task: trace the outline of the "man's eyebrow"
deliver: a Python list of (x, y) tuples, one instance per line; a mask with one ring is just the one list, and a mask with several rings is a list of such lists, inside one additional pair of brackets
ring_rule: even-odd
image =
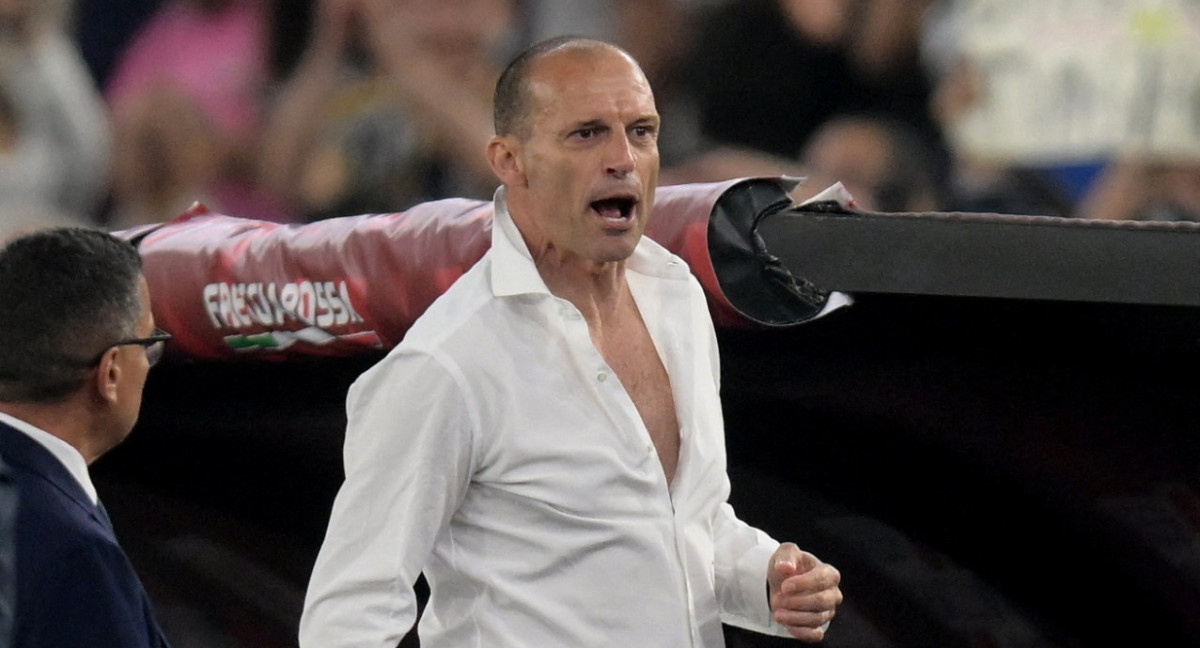
[(570, 128), (573, 130), (584, 128), (603, 128), (607, 127), (606, 123), (600, 119), (591, 119), (574, 123)]
[(571, 123), (566, 126), (561, 132), (563, 136), (567, 136), (576, 132), (587, 129), (594, 130), (604, 130), (609, 128), (607, 124), (601, 119), (590, 119)]

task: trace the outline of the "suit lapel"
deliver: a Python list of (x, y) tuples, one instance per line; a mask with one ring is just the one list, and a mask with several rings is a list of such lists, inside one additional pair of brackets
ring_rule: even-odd
[(21, 469), (40, 477), (63, 494), (99, 525), (115, 540), (111, 524), (107, 520), (107, 516), (91, 500), (75, 478), (59, 460), (44, 447), (20, 431), (0, 421), (0, 455), (13, 469)]

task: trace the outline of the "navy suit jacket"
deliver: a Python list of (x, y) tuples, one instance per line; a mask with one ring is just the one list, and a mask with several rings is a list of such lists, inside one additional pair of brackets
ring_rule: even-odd
[(15, 609), (15, 577), (14, 572), (15, 550), (15, 518), (17, 507), (16, 489), (9, 476), (9, 471), (0, 455), (0, 648), (10, 648), (12, 640), (12, 633)]
[(93, 503), (75, 479), (54, 455), (23, 433), (0, 422), (0, 455), (8, 466), (11, 480), (16, 484), (19, 500), (16, 523), (16, 602), (13, 646), (23, 648), (161, 648), (168, 645), (152, 613), (151, 603), (124, 551), (118, 544), (106, 515)]

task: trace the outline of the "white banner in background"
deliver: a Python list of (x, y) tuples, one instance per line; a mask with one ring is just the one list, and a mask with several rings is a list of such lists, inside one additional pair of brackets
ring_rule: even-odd
[(1159, 158), (1200, 161), (1200, 0), (956, 0), (951, 13), (963, 52), (984, 76), (983, 100), (969, 111), (951, 131), (959, 148), (985, 157), (1035, 164), (1052, 164), (1094, 160), (1131, 152)]

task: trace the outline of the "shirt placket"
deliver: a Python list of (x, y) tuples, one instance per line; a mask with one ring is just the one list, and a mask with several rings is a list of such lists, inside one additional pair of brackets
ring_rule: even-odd
[(654, 291), (643, 295), (641, 283), (631, 282), (634, 294), (655, 345), (670, 376), (680, 430), (680, 460), (672, 493), (672, 526), (678, 576), (685, 597), (688, 632), (691, 646), (698, 647), (703, 643), (700, 637), (692, 582), (687, 563), (686, 528), (688, 521), (688, 508), (685, 503), (688, 493), (687, 472), (690, 468), (689, 427), (692, 418), (690, 398), (691, 382), (695, 377), (688, 374), (694, 367), (682, 367), (680, 363), (687, 364), (684, 349), (677, 348), (681, 339), (685, 339), (690, 323), (678, 318), (687, 317), (687, 310), (671, 291)]
[[(587, 377), (593, 381), (599, 404), (617, 429), (621, 442), (630, 444), (640, 452), (646, 453), (650, 459), (645, 465), (656, 467), (661, 465), (655, 447), (630, 397), (613, 371), (593, 344), (586, 323), (577, 308), (569, 302), (556, 298), (558, 312), (566, 339), (581, 366), (587, 368)], [(673, 565), (684, 601), (686, 618), (681, 621), (687, 624), (690, 643), (692, 647), (700, 645), (692, 589), (685, 561), (683, 530), (684, 523), (674, 505), (665, 475), (658, 469), (657, 478), (661, 483), (666, 513), (670, 516), (672, 533), (671, 544), (675, 551)]]
[[(601, 405), (620, 431), (625, 442), (633, 443), (653, 459), (648, 465), (659, 466), (659, 461), (653, 443), (629, 395), (624, 389), (616, 375), (593, 344), (586, 323), (578, 309), (568, 301), (556, 299), (559, 315), (567, 338), (574, 353), (582, 354), (582, 366), (589, 367)], [(701, 645), (691, 580), (688, 575), (684, 529), (686, 521), (679, 515), (664, 475), (659, 474), (671, 519), (672, 538), (671, 545), (675, 551), (674, 567), (684, 600), (686, 618), (681, 620), (687, 624), (690, 645), (696, 647)], [(654, 317), (653, 313), (644, 311), (643, 316), (649, 326)], [(656, 345), (662, 343), (671, 344), (661, 335), (655, 335)], [(679, 390), (673, 385), (677, 400)]]
[[(593, 344), (586, 322), (577, 308), (566, 300), (554, 298), (564, 333), (572, 352), (587, 378), (593, 383), (592, 387), (597, 395), (598, 404), (612, 422), (620, 441), (640, 452), (648, 453), (654, 460), (653, 465), (659, 465), (656, 451), (632, 400), (621, 384), (619, 378)], [(664, 496), (670, 502), (664, 475), (662, 481)]]

